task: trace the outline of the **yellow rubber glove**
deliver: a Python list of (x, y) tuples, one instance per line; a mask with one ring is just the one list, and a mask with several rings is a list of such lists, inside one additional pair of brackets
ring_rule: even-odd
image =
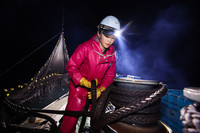
[(91, 88), (91, 82), (87, 80), (87, 79), (83, 77), (80, 81), (80, 85), (88, 88)]
[[(80, 85), (88, 88), (91, 88), (91, 82), (87, 80), (87, 79), (83, 77), (80, 81)], [(98, 85), (98, 81), (99, 80), (95, 79), (96, 83), (96, 87)]]
[[(96, 93), (97, 100), (101, 95), (104, 90), (105, 91), (106, 88), (105, 87), (101, 87), (97, 89), (96, 91), (97, 95)], [(88, 99), (91, 99), (92, 98), (91, 93), (92, 92), (88, 92)]]

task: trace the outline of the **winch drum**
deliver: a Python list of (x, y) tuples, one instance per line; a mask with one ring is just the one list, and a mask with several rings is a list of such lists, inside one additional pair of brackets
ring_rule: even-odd
[[(161, 88), (162, 86), (159, 82), (155, 81), (147, 80), (139, 80), (121, 79), (114, 79), (114, 81), (113, 86), (111, 90), (112, 94), (110, 100), (111, 102), (116, 108), (117, 109), (128, 106), (131, 104), (136, 103), (141, 100), (148, 97), (152, 94), (157, 90)], [(161, 116), (160, 111), (160, 98), (159, 100), (142, 109), (138, 111), (119, 120), (120, 121), (128, 124), (141, 125), (150, 125), (155, 124), (159, 121)]]

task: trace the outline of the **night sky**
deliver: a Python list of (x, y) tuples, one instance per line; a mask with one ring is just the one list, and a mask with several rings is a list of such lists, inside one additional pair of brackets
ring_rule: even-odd
[(64, 27), (65, 39), (70, 57), (77, 46), (85, 41), (89, 40), (97, 32), (97, 26), (104, 17), (108, 15), (115, 15), (120, 21), (122, 27), (131, 22), (129, 26), (123, 34), (124, 39), (122, 44), (118, 41), (114, 44), (118, 53), (117, 68), (117, 72), (125, 75), (129, 74), (141, 77), (145, 79), (156, 80), (161, 81), (167, 84), (170, 89), (182, 89), (189, 86), (200, 87), (199, 43), (199, 8), (196, 0), (188, 1), (184, 0), (180, 1), (170, 0), (141, 0), (128, 2), (124, 1), (95, 1), (85, 2), (87, 1), (77, 2), (61, 1), (57, 0), (56, 2), (48, 0), (6, 0), (1, 5), (0, 11), (1, 19), (0, 23), (1, 29), (1, 64), (0, 68), (1, 78), (1, 89), (6, 88), (15, 87), (28, 81), (35, 75), (44, 64), (49, 57), (59, 37), (57, 37), (7, 72), (4, 72), (30, 53), (56, 35), (61, 32), (63, 11), (64, 11)]

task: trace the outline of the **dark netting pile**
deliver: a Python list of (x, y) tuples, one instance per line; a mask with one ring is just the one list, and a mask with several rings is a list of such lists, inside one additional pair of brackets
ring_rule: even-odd
[(24, 88), (23, 88), (19, 90), (14, 94), (8, 97), (9, 100), (15, 103), (22, 105), (31, 105), (28, 103), (38, 102), (46, 97), (49, 101), (52, 97), (58, 97), (58, 95), (63, 95), (60, 93), (67, 93), (68, 84), (69, 80), (66, 69), (66, 65), (69, 59), (68, 52), (65, 44), (64, 37), (64, 33), (61, 33), (61, 34), (57, 43), (52, 53), (49, 58), (44, 65), (39, 71)]
[[(59, 98), (60, 97), (68, 93), (69, 76), (67, 75), (66, 65), (69, 59), (68, 52), (65, 43), (64, 37), (64, 33), (61, 34), (54, 49), (49, 58), (34, 77), (31, 80), (31, 81), (19, 89), (14, 93), (6, 98), (2, 97), (3, 98), (0, 103), (1, 106), (0, 111), (0, 128), (1, 132), (7, 132), (12, 133), (21, 132), (25, 133), (30, 132), (28, 133), (43, 132), (52, 132), (52, 131), (56, 132), (57, 128), (56, 122), (54, 119), (47, 115), (33, 111), (35, 109), (42, 110), (43, 108)], [(44, 122), (40, 123), (42, 128), (46, 124), (48, 128), (43, 129), (37, 128), (38, 124), (34, 124), (36, 117), (44, 120)], [(28, 125), (26, 122), (27, 119)]]

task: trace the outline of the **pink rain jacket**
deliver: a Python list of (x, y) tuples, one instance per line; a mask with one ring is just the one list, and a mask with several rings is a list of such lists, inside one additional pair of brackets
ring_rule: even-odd
[(97, 36), (98, 35), (94, 35), (90, 40), (83, 43), (79, 45), (73, 54), (68, 62), (67, 67), (66, 66), (69, 75), (71, 79), (69, 86), (69, 92), (75, 94), (79, 92), (86, 97), (88, 92), (85, 88), (79, 86), (80, 82), (80, 80), (84, 77), (89, 81), (93, 80), (94, 79), (98, 79), (98, 87), (103, 87), (107, 88), (113, 81), (113, 78), (115, 78), (116, 72), (116, 67), (115, 50), (113, 45), (112, 44), (106, 52), (106, 54), (103, 54), (99, 42), (95, 41)]

